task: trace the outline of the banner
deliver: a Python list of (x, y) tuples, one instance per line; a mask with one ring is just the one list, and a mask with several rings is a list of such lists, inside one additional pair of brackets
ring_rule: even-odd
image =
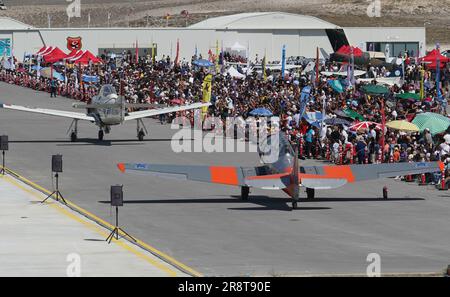
[[(205, 78), (202, 85), (203, 95), (203, 97), (202, 102), (207, 103), (209, 103), (211, 100), (212, 84), (212, 74), (208, 74)], [(207, 114), (208, 109), (207, 105), (206, 107), (202, 107), (202, 120), (204, 120)]]
[(282, 65), (281, 70), (281, 77), (284, 81), (285, 72), (286, 56), (286, 47), (287, 46), (283, 45), (282, 50), (282, 62), (281, 60)]
[(262, 61), (262, 65), (263, 79), (265, 81), (267, 80), (266, 65), (266, 55), (265, 55)]
[(302, 89), (300, 97), (300, 108), (299, 112), (300, 114), (300, 118), (302, 118), (305, 112), (307, 103), (308, 103), (311, 91), (311, 86), (306, 86)]
[(0, 56), (11, 56), (11, 39), (9, 38), (3, 38), (5, 39), (0, 39)]

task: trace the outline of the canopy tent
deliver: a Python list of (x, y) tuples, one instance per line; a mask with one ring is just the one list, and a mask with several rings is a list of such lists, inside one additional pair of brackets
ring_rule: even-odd
[(73, 50), (67, 55), (66, 60), (70, 60), (79, 58), (84, 52), (81, 50)]
[(61, 60), (65, 59), (68, 56), (64, 52), (57, 47), (55, 47), (52, 51), (47, 54), (43, 56), (43, 60), (47, 63), (54, 63)]
[(40, 56), (44, 56), (50, 53), (54, 48), (55, 47), (44, 47), (40, 49), (36, 54), (36, 55)]
[(71, 60), (76, 64), (88, 65), (91, 61), (94, 64), (98, 64), (103, 63), (103, 61), (94, 55), (88, 50), (86, 50), (82, 55), (77, 57), (77, 58)]
[(235, 69), (237, 68), (231, 67), (230, 67), (224, 75), (225, 75), (229, 74), (232, 77), (238, 79), (245, 79), (246, 76), (243, 74), (242, 74)]
[(420, 59), (421, 62), (425, 62), (427, 68), (436, 69), (438, 58), (440, 63), (440, 68), (444, 68), (446, 63), (450, 63), (450, 58), (446, 57), (447, 56), (442, 55), (438, 49), (435, 49), (431, 51), (425, 56)]
[(353, 50), (353, 56), (355, 57), (359, 57), (363, 56), (363, 54), (362, 50), (357, 47), (355, 47), (348, 45), (343, 45), (342, 47), (338, 49), (337, 54), (346, 55), (350, 56), (352, 53)]

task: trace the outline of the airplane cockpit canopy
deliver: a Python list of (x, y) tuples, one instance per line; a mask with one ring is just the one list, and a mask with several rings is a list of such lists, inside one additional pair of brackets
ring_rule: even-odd
[(286, 137), (283, 132), (273, 134), (269, 135), (266, 139), (261, 139), (258, 148), (258, 150), (260, 157), (272, 155), (272, 154), (276, 153), (276, 156), (280, 158), (287, 155), (294, 156), (294, 151), (291, 145)]
[(111, 85), (103, 85), (100, 91), (100, 95), (103, 97), (107, 97), (113, 94), (117, 95), (117, 93), (115, 87)]

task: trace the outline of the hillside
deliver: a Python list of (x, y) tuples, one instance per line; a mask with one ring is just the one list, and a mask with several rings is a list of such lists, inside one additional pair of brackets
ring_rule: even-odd
[[(382, 0), (381, 17), (369, 18), (366, 13), (369, 2), (365, 0), (306, 0), (302, 1), (294, 0), (262, 0), (258, 1), (244, 0), (230, 0), (226, 1), (212, 0), (163, 0), (141, 1), (97, 0), (82, 0), (82, 11), (81, 18), (74, 18), (68, 23), (66, 12), (67, 3), (61, 0), (42, 0), (38, 1), (26, 0), (5, 1), (9, 9), (5, 11), (0, 11), (0, 15), (8, 16), (37, 27), (48, 27), (48, 21), (47, 15), (51, 15), (51, 27), (88, 27), (88, 17), (90, 13), (91, 21), (90, 26), (108, 26), (108, 11), (111, 15), (110, 26), (183, 26), (192, 24), (210, 17), (241, 12), (260, 11), (283, 11), (316, 16), (341, 26), (427, 26), (427, 46), (432, 46), (438, 41), (444, 46), (450, 46), (450, 0), (429, 0), (425, 2), (416, 0)], [(182, 10), (187, 10), (189, 14), (189, 19), (179, 15)], [(167, 22), (164, 16), (169, 13), (171, 17)]]

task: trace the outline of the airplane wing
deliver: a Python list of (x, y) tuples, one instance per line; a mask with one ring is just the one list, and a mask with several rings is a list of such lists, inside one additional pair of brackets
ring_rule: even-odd
[(12, 105), (0, 103), (0, 109), (5, 109), (21, 111), (47, 115), (53, 116), (62, 117), (73, 119), (90, 121), (94, 122), (95, 120), (94, 118), (85, 114), (81, 113), (67, 111), (48, 109), (19, 106), (17, 105)]
[(211, 105), (211, 103), (193, 103), (195, 104), (177, 106), (164, 108), (160, 109), (154, 109), (146, 110), (142, 111), (132, 112), (125, 116), (124, 120), (126, 121), (139, 119), (142, 118), (154, 116), (164, 114), (175, 112), (188, 110), (192, 109), (196, 109)]
[(300, 167), (300, 172), (299, 176), (301, 181), (301, 185), (308, 188), (321, 189), (331, 189), (341, 187), (347, 183), (384, 178), (435, 172), (442, 171), (445, 165), (441, 162), (412, 162), (410, 163), (373, 164), (356, 165), (326, 166), (320, 166)]
[(190, 165), (167, 165), (157, 164), (135, 163), (118, 163), (119, 170), (124, 173), (128, 170), (144, 172), (153, 175), (164, 178), (169, 178), (205, 182), (219, 184), (238, 186), (244, 186), (274, 190), (286, 188), (289, 183), (289, 173), (283, 174), (268, 174), (268, 170), (266, 166), (255, 167), (212, 166)]

